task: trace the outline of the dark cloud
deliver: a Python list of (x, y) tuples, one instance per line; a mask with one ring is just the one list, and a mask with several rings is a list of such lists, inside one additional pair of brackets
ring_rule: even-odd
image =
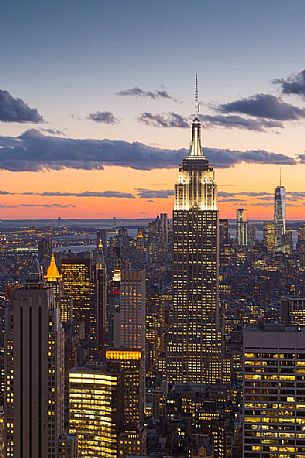
[(119, 91), (117, 94), (119, 96), (124, 96), (143, 97), (150, 98), (154, 100), (159, 99), (167, 99), (171, 100), (176, 101), (166, 90), (160, 90), (150, 91), (144, 90), (138, 87), (128, 89)]
[[(12, 171), (26, 171), (59, 170), (66, 168), (89, 170), (101, 170), (106, 166), (119, 166), (128, 167), (139, 170), (146, 170), (172, 168), (176, 168), (187, 154), (187, 149), (171, 150), (148, 146), (140, 143), (130, 143), (119, 140), (104, 140), (76, 139), (48, 136), (36, 130), (28, 130), (18, 137), (0, 137), (0, 169)], [(226, 168), (233, 167), (241, 163), (292, 165), (297, 163), (295, 159), (281, 153), (269, 152), (261, 150), (255, 151), (240, 151), (212, 148), (205, 148), (204, 150), (208, 158), (216, 168)]]
[(222, 198), (239, 196), (258, 197), (269, 195), (268, 196), (271, 194), (268, 192), (263, 192), (265, 191), (257, 192), (246, 191), (234, 192), (229, 192), (221, 191), (218, 193), (218, 197)]
[(91, 120), (97, 122), (97, 123), (114, 124), (118, 123), (118, 119), (115, 117), (113, 113), (109, 111), (105, 111), (101, 112), (102, 111), (96, 111), (98, 112), (90, 113), (87, 118), (89, 120)]
[(215, 167), (222, 168), (228, 168), (244, 162), (248, 163), (263, 164), (290, 165), (296, 165), (296, 160), (286, 155), (279, 153), (269, 152), (262, 150), (239, 151), (219, 149), (209, 148), (205, 149), (207, 157)]
[(269, 94), (257, 94), (248, 98), (244, 98), (218, 106), (216, 109), (224, 113), (243, 113), (254, 117), (265, 118), (282, 121), (291, 120), (297, 120), (305, 117), (305, 109), (302, 109), (282, 101), (282, 99)]
[(42, 116), (38, 113), (37, 109), (33, 109), (28, 106), (22, 99), (18, 98), (14, 98), (9, 92), (4, 90), (0, 90), (0, 121), (5, 122), (28, 123), (39, 123), (43, 122)]
[(186, 118), (178, 114), (173, 112), (161, 114), (153, 114), (149, 112), (144, 112), (139, 116), (138, 120), (143, 123), (150, 126), (155, 127), (165, 127), (188, 128), (189, 124)]
[(204, 126), (208, 128), (211, 127), (237, 128), (246, 129), (248, 130), (265, 132), (268, 128), (282, 128), (283, 126), (282, 122), (273, 120), (260, 118), (261, 119), (252, 119), (246, 118), (236, 115), (200, 115), (200, 118)]
[(292, 75), (286, 79), (275, 79), (272, 83), (280, 85), (282, 93), (285, 94), (294, 94), (299, 95), (304, 98), (305, 98), (305, 69), (300, 72)]
[(171, 189), (167, 190), (156, 190), (140, 188), (137, 188), (136, 190), (139, 197), (141, 198), (152, 199), (161, 198), (165, 198), (172, 197), (174, 194), (174, 190)]
[(41, 128), (40, 130), (43, 132), (45, 132), (52, 135), (64, 135), (66, 134), (62, 131), (57, 129), (49, 128)]
[(78, 192), (80, 193), (68, 192), (47, 191), (45, 192), (38, 193), (34, 193), (26, 192), (21, 194), (26, 195), (33, 195), (49, 197), (86, 197), (109, 198), (134, 198), (134, 196), (130, 193), (121, 192), (115, 191), (106, 191), (100, 192), (92, 191)]
[(221, 199), (221, 200), (222, 203), (229, 202), (227, 203), (232, 202), (245, 203), (246, 201), (247, 200), (233, 197), (227, 197), (229, 198), (225, 198)]
[(76, 206), (74, 205), (68, 204), (64, 205), (56, 203), (50, 204), (37, 204), (26, 203), (22, 204), (10, 205), (4, 204), (0, 204), (0, 208), (11, 208), (30, 207), (49, 208), (73, 208)]
[(0, 195), (15, 195), (15, 193), (13, 192), (4, 191), (0, 191)]
[(301, 164), (304, 164), (305, 162), (305, 153), (300, 153), (302, 154), (298, 154), (298, 156), (297, 156)]

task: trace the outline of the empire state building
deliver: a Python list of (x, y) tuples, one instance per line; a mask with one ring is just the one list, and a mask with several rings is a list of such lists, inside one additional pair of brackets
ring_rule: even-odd
[(220, 310), (218, 294), (219, 259), (219, 219), (217, 207), (217, 189), (214, 170), (205, 156), (201, 144), (201, 123), (199, 118), (198, 87), (196, 76), (196, 92), (195, 101), (196, 115), (192, 123), (192, 138), (188, 156), (184, 158), (179, 168), (178, 182), (175, 186), (175, 201), (173, 215), (174, 247), (173, 268), (173, 303), (169, 333), (167, 357), (167, 366), (168, 382), (173, 383), (214, 383), (221, 378), (222, 370), (222, 320)]

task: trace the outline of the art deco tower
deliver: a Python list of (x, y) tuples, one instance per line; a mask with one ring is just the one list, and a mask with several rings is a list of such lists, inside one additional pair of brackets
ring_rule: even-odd
[(178, 182), (175, 187), (175, 201), (173, 215), (174, 247), (173, 288), (173, 303), (168, 345), (168, 380), (172, 383), (214, 383), (221, 378), (222, 346), (222, 330), (218, 294), (219, 250), (219, 221), (217, 207), (217, 189), (213, 168), (209, 163), (204, 154), (201, 145), (201, 123), (199, 119), (198, 89), (196, 76), (196, 94), (195, 101), (196, 115), (192, 123), (192, 139), (188, 156), (184, 159), (179, 169)]

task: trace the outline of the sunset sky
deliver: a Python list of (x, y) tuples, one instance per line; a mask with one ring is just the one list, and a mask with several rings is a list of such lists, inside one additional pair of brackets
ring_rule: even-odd
[(216, 169), (221, 217), (235, 218), (236, 208), (247, 207), (249, 219), (271, 219), (273, 215), (273, 191), (279, 182), (280, 168), (287, 193), (287, 217), (291, 219), (305, 219), (305, 29), (305, 0), (257, 0), (253, 2), (234, 0), (153, 1), (55, 0), (51, 2), (11, 0), (1, 3), (0, 24), (0, 219), (31, 218), (150, 218), (161, 212), (171, 213), (173, 205), (173, 190), (180, 161), (187, 151), (191, 134), (190, 125), (194, 111), (194, 75), (198, 72), (203, 144), (206, 155)]

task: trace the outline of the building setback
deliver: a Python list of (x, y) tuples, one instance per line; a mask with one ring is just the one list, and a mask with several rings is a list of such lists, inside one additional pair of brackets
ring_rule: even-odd
[(213, 168), (205, 156), (201, 147), (201, 125), (198, 115), (198, 93), (196, 88), (196, 115), (192, 124), (192, 140), (188, 156), (183, 161), (179, 169), (178, 183), (175, 187), (175, 202), (173, 216), (174, 250), (173, 271), (173, 304), (169, 331), (167, 367), (168, 371), (167, 377), (170, 383), (214, 383), (221, 378), (222, 354), (222, 330), (218, 294), (219, 258), (219, 220), (217, 206), (217, 190)]

